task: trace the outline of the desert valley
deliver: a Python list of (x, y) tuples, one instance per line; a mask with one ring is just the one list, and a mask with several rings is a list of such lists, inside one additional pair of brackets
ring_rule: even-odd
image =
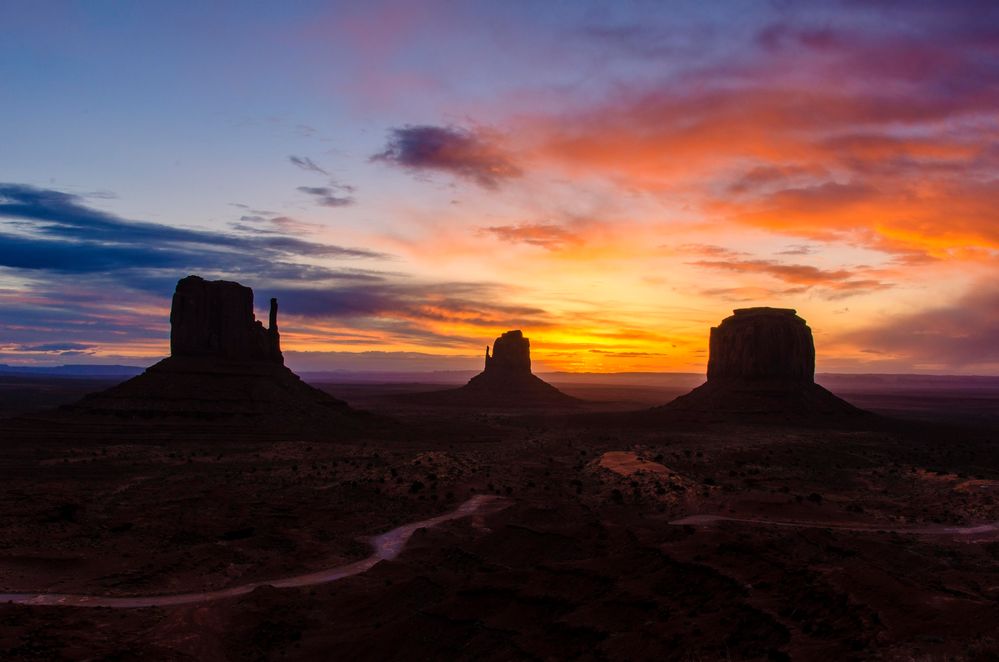
[[(812, 334), (793, 310), (743, 309), (712, 330), (708, 380), (688, 395), (670, 400), (668, 387), (546, 383), (531, 374), (529, 340), (516, 331), (497, 339), (483, 373), (458, 390), (419, 384), (306, 384), (282, 365), (275, 312), (267, 329), (252, 319), (252, 292), (237, 285), (191, 278), (180, 281), (173, 303), (172, 356), (132, 379), (78, 399), (101, 382), (18, 376), (9, 379), (69, 400), (61, 406), (17, 413), (4, 421), (4, 526), (0, 548), (0, 641), (4, 659), (318, 659), (332, 653), (343, 659), (991, 659), (999, 649), (993, 626), (999, 618), (999, 480), (995, 418), (961, 419), (999, 403), (998, 385), (969, 382), (958, 398), (972, 410), (953, 410), (941, 394), (938, 415), (927, 409), (925, 389), (912, 400), (891, 384), (858, 390), (852, 405), (815, 384)], [(891, 416), (863, 410), (864, 403), (890, 403)]]

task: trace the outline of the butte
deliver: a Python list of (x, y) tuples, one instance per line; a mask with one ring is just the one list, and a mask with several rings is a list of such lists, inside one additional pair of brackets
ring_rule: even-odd
[(512, 330), (504, 333), (494, 341), (491, 354), (487, 345), (483, 371), (470, 379), (468, 383), (460, 388), (422, 394), (410, 397), (411, 401), (427, 404), (492, 408), (521, 408), (572, 407), (578, 404), (579, 400), (562, 392), (533, 374), (531, 369), (530, 342), (520, 330)]
[(815, 383), (815, 349), (811, 330), (805, 321), (792, 309), (757, 307), (737, 310), (710, 331), (707, 382), (655, 411), (677, 419), (738, 422), (765, 421), (780, 422), (834, 421), (838, 419), (850, 419), (867, 414)]
[(206, 280), (194, 275), (179, 280), (173, 295), (171, 313), (170, 355), (138, 376), (99, 393), (90, 394), (77, 403), (59, 409), (58, 418), (90, 426), (128, 431), (148, 430), (156, 436), (196, 433), (242, 439), (247, 437), (336, 438), (367, 426), (375, 417), (350, 408), (346, 403), (305, 383), (284, 364), (277, 322), (277, 299), (271, 299), (268, 328), (254, 318), (252, 289), (235, 282)]

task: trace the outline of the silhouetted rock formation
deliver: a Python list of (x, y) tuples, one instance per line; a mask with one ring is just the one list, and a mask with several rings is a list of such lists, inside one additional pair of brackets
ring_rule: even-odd
[(214, 357), (234, 360), (261, 361), (283, 364), (277, 322), (277, 299), (271, 299), (270, 326), (266, 329), (254, 318), (252, 289), (230, 281), (208, 281), (193, 275), (180, 280), (173, 296), (171, 312), (171, 357)]
[(736, 310), (718, 326), (711, 329), (709, 345), (708, 380), (732, 379), (743, 380), (774, 379), (800, 382), (814, 382), (815, 351), (811, 330), (793, 309), (759, 307)]
[(483, 375), (489, 375), (505, 375), (531, 374), (530, 343), (520, 330), (512, 330), (504, 333), (494, 341), (492, 357), (487, 346)]
[(177, 427), (180, 433), (196, 425), (204, 432), (235, 432), (268, 436), (335, 436), (357, 428), (360, 420), (374, 418), (351, 409), (347, 404), (305, 383), (283, 364), (277, 322), (277, 300), (271, 299), (269, 329), (254, 318), (252, 289), (230, 281), (206, 281), (193, 275), (179, 281), (171, 305), (171, 356), (150, 367), (142, 374), (105, 391), (90, 395), (63, 411), (71, 416), (114, 423), (150, 425), (161, 431)]
[(421, 394), (407, 398), (422, 403), (461, 406), (528, 408), (534, 407), (573, 406), (579, 402), (531, 373), (530, 342), (519, 329), (504, 333), (494, 341), (492, 355), (487, 346), (484, 370), (461, 388)]
[(814, 383), (815, 351), (811, 330), (793, 309), (758, 307), (737, 310), (710, 331), (707, 382), (689, 393), (658, 409), (679, 417), (712, 420), (779, 420), (798, 421), (817, 418), (853, 417), (863, 412)]

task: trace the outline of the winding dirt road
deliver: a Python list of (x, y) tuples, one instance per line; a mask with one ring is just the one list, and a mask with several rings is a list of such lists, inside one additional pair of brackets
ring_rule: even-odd
[(132, 596), (124, 597), (50, 593), (0, 593), (0, 603), (47, 606), (127, 608), (163, 607), (218, 600), (245, 595), (262, 586), (281, 588), (302, 587), (328, 583), (365, 572), (381, 561), (395, 558), (402, 552), (410, 538), (418, 529), (436, 526), (442, 523), (483, 513), (491, 508), (490, 513), (509, 505), (507, 500), (491, 495), (475, 495), (453, 511), (435, 517), (406, 524), (374, 537), (371, 542), (374, 551), (369, 557), (353, 563), (302, 575), (250, 583), (219, 590), (168, 595)]
[(830, 529), (855, 532), (881, 532), (916, 535), (939, 535), (972, 536), (986, 535), (999, 532), (999, 522), (963, 527), (944, 526), (940, 525), (929, 527), (900, 527), (896, 528), (873, 525), (866, 525), (847, 523), (802, 522), (730, 517), (706, 514), (694, 515), (671, 521), (670, 524), (698, 526), (727, 521), (754, 525), (799, 528), (809, 528)]

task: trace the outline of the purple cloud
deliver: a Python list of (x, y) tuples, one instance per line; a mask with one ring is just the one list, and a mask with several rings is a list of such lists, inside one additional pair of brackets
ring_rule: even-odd
[(483, 132), (450, 126), (408, 125), (401, 128), (392, 128), (385, 150), (370, 158), (375, 161), (393, 164), (413, 171), (432, 170), (440, 171), (473, 181), (486, 188), (496, 188), (502, 181), (520, 176), (522, 171), (497, 144), (494, 139)]

